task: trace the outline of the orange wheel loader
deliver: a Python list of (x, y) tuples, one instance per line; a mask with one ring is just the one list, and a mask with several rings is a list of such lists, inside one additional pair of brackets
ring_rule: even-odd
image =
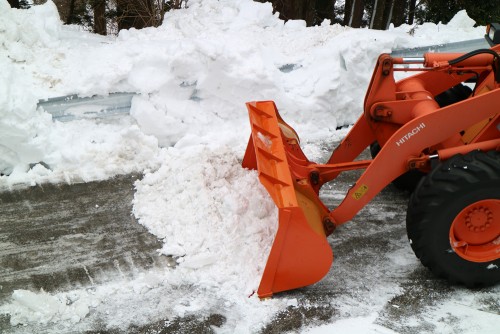
[[(246, 168), (257, 169), (260, 180), (279, 209), (278, 228), (257, 293), (260, 298), (271, 297), (274, 293), (306, 286), (321, 280), (331, 268), (333, 254), (327, 238), (340, 225), (350, 220), (388, 184), (406, 178), (414, 188), (408, 204), (406, 226), (412, 249), (424, 265), (437, 275), (452, 282), (474, 287), (493, 285), (500, 280), (500, 45), (467, 53), (428, 53), (418, 58), (404, 58), (383, 54), (379, 56), (364, 101), (364, 112), (334, 151), (326, 164), (318, 164), (309, 160), (301, 150), (297, 133), (282, 119), (272, 101), (247, 102), (251, 126), (251, 135), (242, 164)], [(319, 198), (320, 188), (343, 172), (358, 169), (365, 170), (336, 208), (329, 210)], [(413, 75), (395, 82), (394, 71), (416, 71)], [(373, 160), (356, 160), (367, 147), (371, 147)], [(500, 31), (489, 25), (487, 33), (491, 40), (500, 39)]]

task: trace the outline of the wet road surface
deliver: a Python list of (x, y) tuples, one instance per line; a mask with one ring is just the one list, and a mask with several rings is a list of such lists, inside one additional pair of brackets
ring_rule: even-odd
[[(158, 255), (157, 250), (163, 245), (137, 222), (132, 214), (133, 184), (138, 176), (128, 175), (101, 182), (69, 185), (47, 185), (0, 193), (0, 304), (7, 302), (15, 289), (62, 291), (104, 283), (118, 276), (133, 276), (156, 267), (164, 267), (171, 264), (167, 257)], [(356, 316), (350, 313), (359, 305), (377, 305), (378, 289), (392, 289), (396, 292), (377, 315), (375, 323), (399, 333), (429, 333), (435, 330), (435, 319), (428, 319), (429, 307), (453, 299), (453, 293), (466, 291), (460, 287), (451, 287), (445, 282), (436, 278), (415, 259), (407, 242), (404, 224), (408, 194), (389, 186), (349, 223), (339, 228), (329, 239), (336, 257), (331, 271), (324, 280), (310, 287), (283, 293), (285, 297), (296, 298), (299, 302), (280, 313), (263, 328), (262, 333), (298, 332), (302, 328)], [(214, 311), (210, 316), (190, 316), (172, 319), (165, 318), (146, 325), (138, 326), (132, 325), (125, 331), (99, 324), (84, 333), (213, 333), (226, 322), (225, 317)], [(480, 305), (475, 311), (489, 313), (500, 318), (500, 302), (499, 289), (495, 287), (472, 292)], [(323, 191), (321, 196), (327, 205), (336, 206), (357, 177), (352, 173), (341, 177)], [(8, 316), (0, 316), (0, 333), (30, 333), (30, 328), (10, 327)], [(453, 327), (454, 317), (440, 320)]]

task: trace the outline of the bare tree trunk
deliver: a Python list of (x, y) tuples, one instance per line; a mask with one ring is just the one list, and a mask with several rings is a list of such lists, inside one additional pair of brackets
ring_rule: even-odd
[(93, 9), (94, 13), (94, 32), (98, 34), (105, 35), (107, 34), (106, 20), (105, 16), (106, 6), (106, 0), (96, 0), (94, 3)]
[(185, 0), (174, 0), (170, 1), (172, 2), (172, 8), (175, 9), (179, 9), (181, 8), (184, 1)]
[(409, 5), (408, 22), (409, 25), (413, 25), (414, 21), (415, 12), (416, 6), (416, 0), (408, 0), (410, 1)]
[(384, 28), (385, 30), (389, 29), (391, 21), (392, 21), (393, 14), (394, 8), (394, 0), (388, 0), (386, 3), (386, 8), (385, 12), (387, 13), (384, 17), (386, 23)]
[(70, 1), (69, 12), (66, 20), (66, 24), (70, 24), (73, 23), (74, 18), (75, 2), (77, 0), (72, 0)]
[(349, 25), (350, 26), (354, 28), (357, 28), (361, 27), (364, 11), (365, 4), (365, 0), (354, 0), (352, 13)]
[(372, 29), (374, 24), (376, 13), (377, 15), (378, 1), (379, 0), (375, 0), (375, 1), (373, 5), (372, 15), (371, 13), (369, 28)]
[(384, 20), (384, 16), (386, 16), (386, 0), (375, 0), (374, 7), (371, 20), (370, 27), (372, 29), (384, 30), (386, 21)]
[(334, 16), (334, 8), (336, 0), (316, 0), (315, 10), (316, 12), (316, 23), (320, 23), (325, 19), (327, 19), (331, 21), (329, 22), (333, 22)]
[(350, 27), (357, 28), (361, 27), (363, 17), (364, 13), (365, 4), (365, 0), (346, 0), (345, 5), (345, 12), (343, 24)]
[(19, 0), (8, 0), (8, 2), (11, 8), (15, 8), (19, 9), (20, 8), (20, 4)]
[(353, 7), (355, 0), (345, 0), (344, 10), (344, 14), (343, 25), (347, 26), (351, 26), (350, 22), (351, 22), (352, 19)]
[(392, 21), (396, 27), (401, 25), (405, 23), (406, 19), (406, 15), (405, 11), (407, 7), (408, 3), (408, 0), (395, 0), (394, 7), (393, 19)]
[(273, 12), (280, 12), (280, 19), (287, 21), (288, 20), (305, 20), (308, 27), (309, 26), (314, 25), (316, 20), (316, 11), (315, 7), (316, 3), (316, 0), (272, 0), (273, 8)]

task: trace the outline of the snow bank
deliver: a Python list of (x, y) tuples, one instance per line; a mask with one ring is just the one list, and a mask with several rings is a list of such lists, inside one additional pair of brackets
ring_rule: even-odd
[(36, 48), (47, 48), (55, 46), (61, 25), (57, 11), (53, 3), (36, 7), (26, 13), (11, 9), (7, 2), (2, 0), (0, 4), (0, 66), (1, 70), (0, 75), (0, 173), (9, 174), (15, 171), (25, 173), (27, 164), (39, 162), (44, 157), (43, 140), (38, 135), (51, 125), (49, 116), (40, 111), (36, 110), (36, 98), (31, 91), (33, 84), (32, 75), (23, 69), (23, 64), (34, 60)]
[[(146, 168), (157, 167), (158, 142), (156, 138), (144, 135), (134, 122), (124, 120), (118, 123), (108, 124), (84, 121), (67, 124), (52, 122), (50, 115), (37, 107), (37, 100), (74, 92), (84, 94), (87, 86), (83, 81), (87, 78), (80, 74), (92, 67), (96, 58), (88, 53), (87, 39), (101, 47), (103, 38), (63, 27), (53, 2), (26, 10), (11, 9), (3, 0), (0, 15), (0, 118), (0, 189), (19, 184), (33, 185), (47, 182), (77, 182), (104, 179), (114, 175), (141, 171)], [(106, 71), (92, 72), (91, 79), (94, 91), (88, 95), (97, 93), (106, 94), (114, 90), (113, 86), (116, 82), (109, 83), (102, 89), (102, 73), (117, 73), (116, 69), (110, 68)], [(71, 78), (78, 78), (75, 83)]]
[[(414, 36), (407, 34), (411, 27), (405, 26), (383, 32), (325, 24), (307, 29), (301, 21), (291, 21), (285, 24), (272, 14), (271, 5), (244, 0), (230, 1), (190, 1), (189, 9), (168, 12), (162, 27), (153, 29), (122, 31), (117, 38), (97, 36), (70, 26), (62, 26), (53, 2), (26, 10), (10, 9), (5, 0), (1, 0), (0, 27), (0, 164), (0, 187), (48, 182), (84, 181), (106, 178), (118, 174), (158, 167), (149, 136), (154, 136), (161, 147), (171, 146), (187, 137), (203, 137), (202, 141), (223, 145), (230, 143), (241, 152), (248, 132), (244, 102), (251, 100), (274, 99), (283, 115), (304, 137), (311, 133), (321, 137), (330, 136), (337, 126), (353, 123), (360, 112), (365, 90), (377, 55), (390, 49), (482, 36), (483, 28), (472, 28), (473, 23), (463, 11), (448, 26), (428, 24), (418, 28)], [(97, 133), (109, 148), (106, 154), (96, 156), (91, 137), (65, 141), (75, 130), (75, 125), (51, 123), (49, 114), (36, 109), (37, 100), (69, 94), (88, 96), (118, 91), (138, 92), (143, 95), (134, 99), (131, 113), (143, 133), (137, 145), (152, 153), (146, 156), (123, 155), (124, 148), (137, 138), (103, 139), (110, 126), (94, 122), (81, 125)], [(133, 125), (129, 122), (113, 129), (114, 134)], [(73, 152), (70, 158), (60, 153), (67, 147)], [(89, 172), (89, 168), (104, 171), (97, 173)], [(123, 160), (128, 160), (131, 166), (124, 166)]]
[[(407, 32), (414, 27), (404, 26), (386, 31), (347, 28), (329, 24), (308, 28), (300, 21), (281, 22), (272, 12), (271, 5), (245, 0), (189, 0), (189, 8), (166, 13), (164, 25), (156, 29), (122, 31), (117, 37), (96, 36), (61, 24), (53, 2), (24, 11), (10, 9), (4, 0), (0, 0), (0, 170), (0, 188), (49, 182), (75, 182), (105, 179), (117, 174), (144, 172), (144, 179), (136, 183), (134, 214), (144, 226), (165, 242), (161, 252), (176, 259), (177, 267), (133, 281), (98, 287), (95, 294), (78, 293), (81, 304), (74, 303), (75, 309), (63, 304), (67, 296), (17, 291), (12, 302), (1, 310), (10, 314), (12, 323), (59, 323), (68, 320), (78, 322), (91, 307), (98, 311), (126, 300), (152, 299), (164, 314), (183, 316), (205, 309), (216, 309), (225, 314), (230, 313), (225, 331), (242, 333), (255, 331), (276, 312), (297, 302), (286, 298), (260, 303), (255, 296), (248, 298), (257, 288), (276, 226), (276, 210), (252, 171), (242, 170), (240, 163), (250, 133), (244, 101), (274, 99), (286, 119), (301, 135), (306, 153), (321, 155), (313, 148), (339, 137), (335, 127), (353, 123), (358, 117), (374, 63), (379, 53), (397, 48), (410, 47), (482, 37), (485, 28), (473, 28), (473, 22), (461, 11), (449, 25), (425, 24), (416, 28), (413, 37)], [(120, 91), (137, 92), (141, 95), (134, 98), (130, 116), (111, 122), (84, 120), (62, 123), (52, 121), (50, 115), (35, 106), (38, 99), (71, 94), (89, 96)], [(100, 314), (111, 325), (122, 326), (123, 319), (147, 321), (148, 314), (112, 316)], [(186, 287), (179, 294), (175, 289), (182, 286)], [(44, 312), (40, 305), (51, 305)], [(375, 310), (368, 308), (366, 316)]]

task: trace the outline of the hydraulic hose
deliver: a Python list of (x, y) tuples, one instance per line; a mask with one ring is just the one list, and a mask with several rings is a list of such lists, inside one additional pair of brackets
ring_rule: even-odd
[(455, 65), (465, 60), (480, 54), (491, 54), (493, 57), (492, 67), (495, 74), (495, 80), (496, 82), (500, 82), (500, 61), (499, 54), (496, 52), (490, 49), (479, 49), (465, 54), (447, 62), (451, 65)]
[(494, 51), (490, 49), (479, 49), (470, 52), (454, 59), (449, 61), (450, 66), (451, 65), (455, 65), (465, 60), (477, 55), (487, 53), (493, 55), (495, 61), (500, 56)]

